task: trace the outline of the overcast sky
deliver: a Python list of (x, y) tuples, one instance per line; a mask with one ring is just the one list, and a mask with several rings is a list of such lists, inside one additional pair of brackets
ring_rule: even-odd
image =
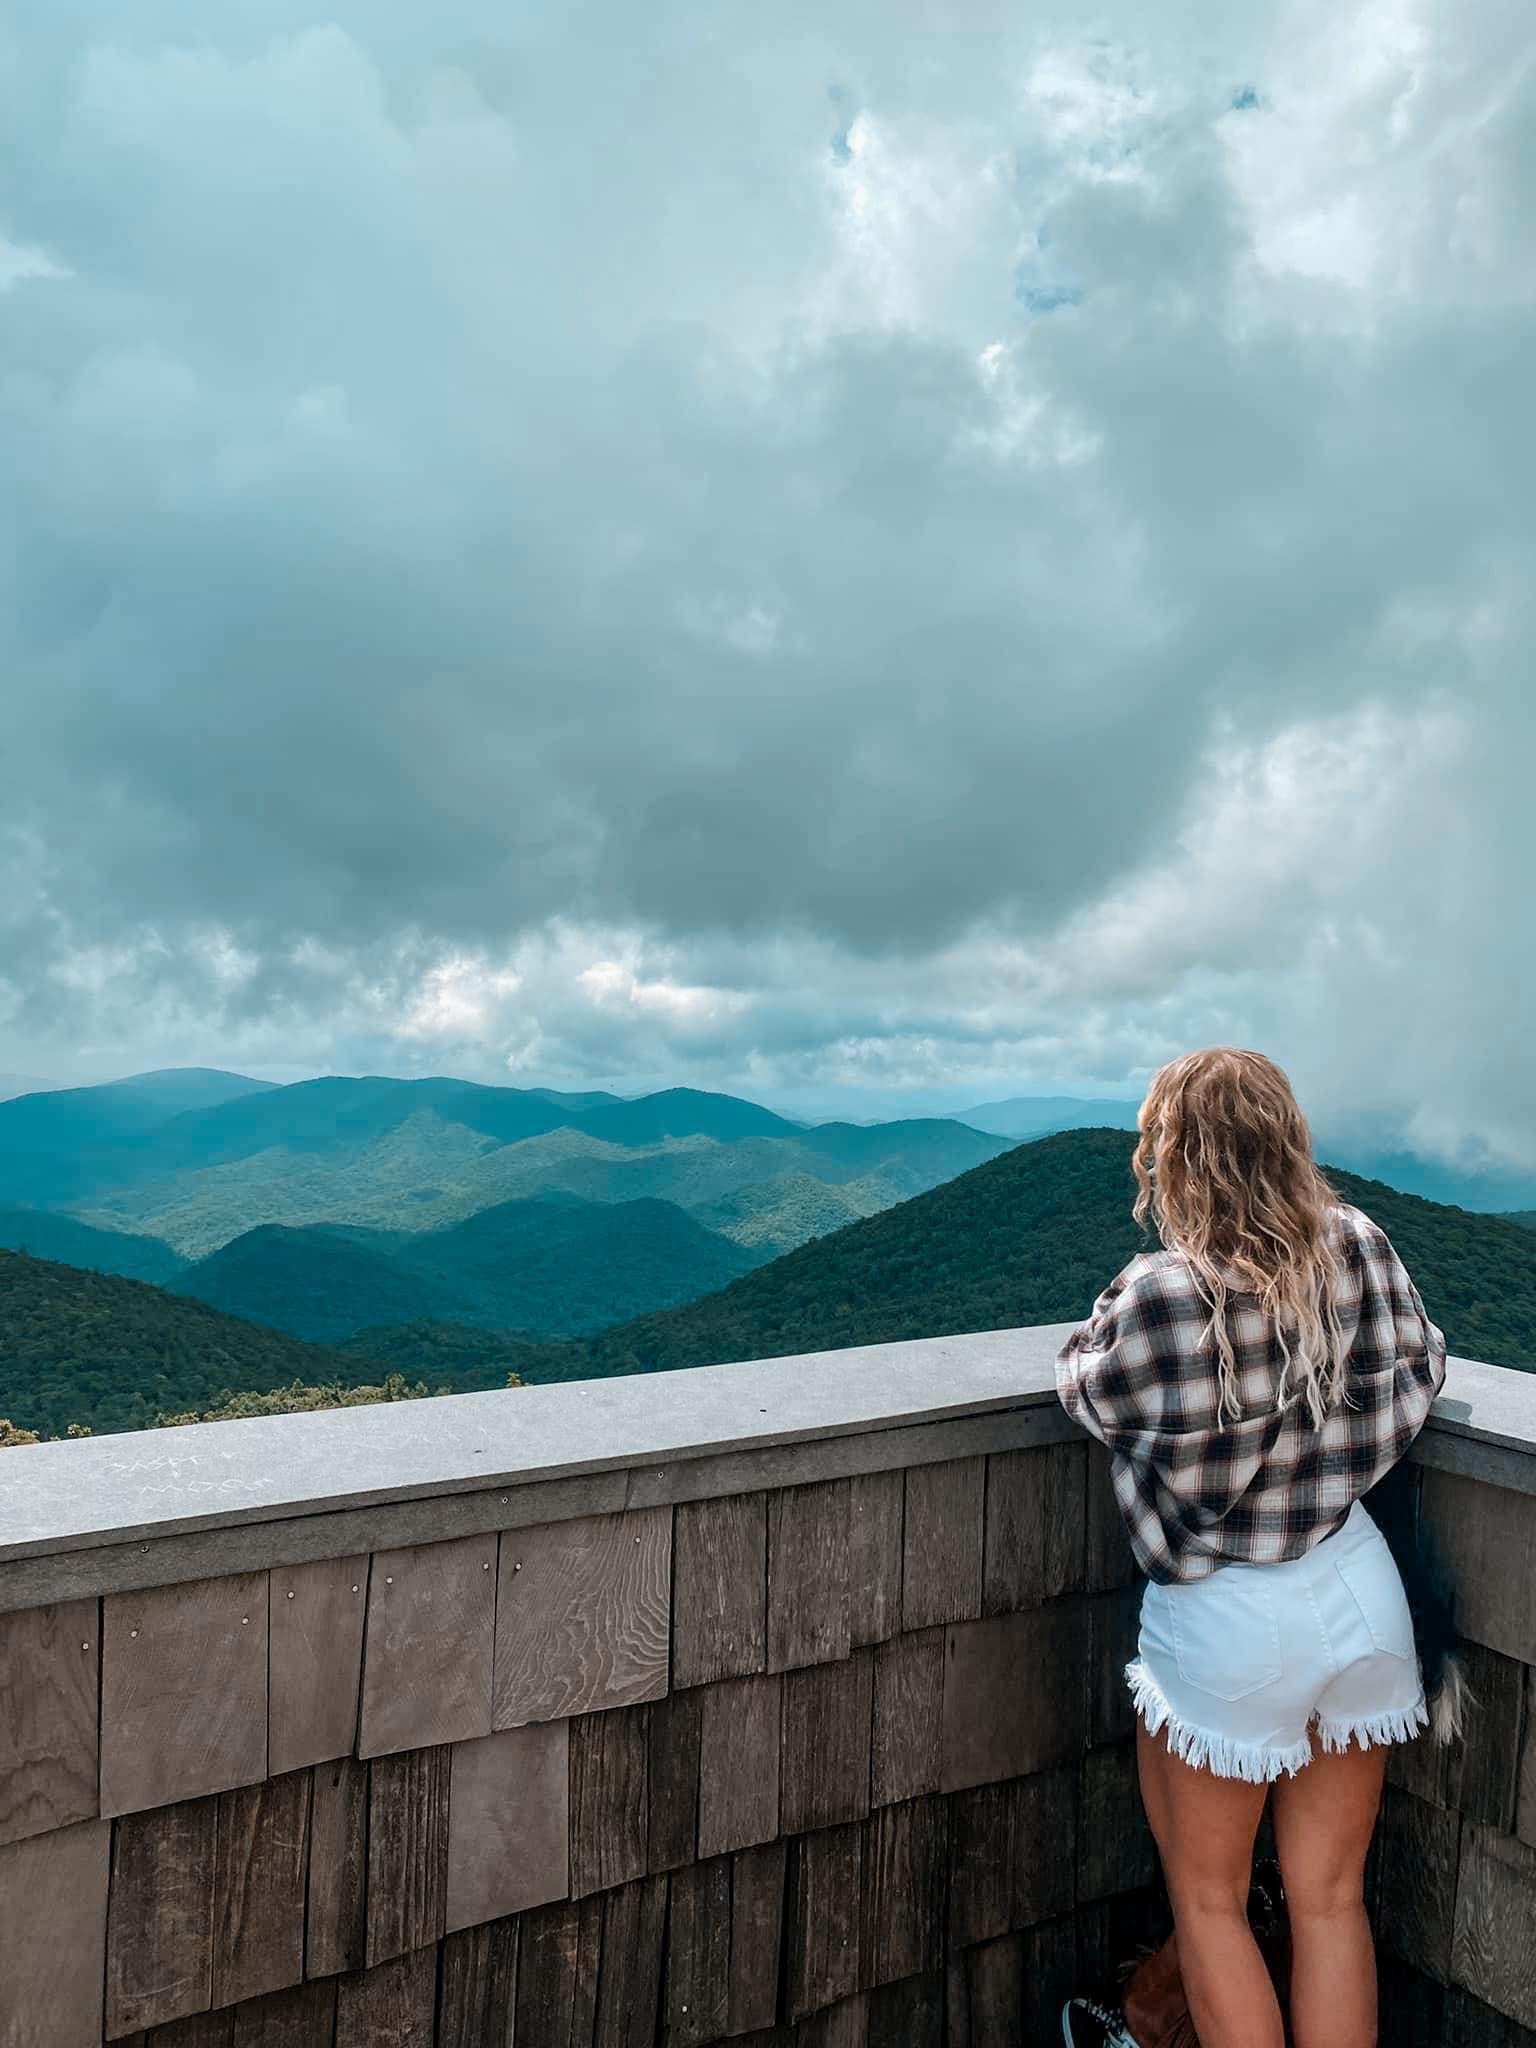
[(0, 20), (0, 1068), (66, 1080), (196, 1061), (282, 1077), (363, 1069), (628, 1089), (674, 1081), (866, 1113), (1061, 1085), (1123, 1093), (1168, 1055), (1213, 1038), (1260, 1044), (1289, 1065), (1314, 1113), (1382, 1115), (1425, 1146), (1536, 1163), (1535, 791), (1536, 17), (1527, 0), (1209, 0), (1047, 8), (886, 0), (595, 0), (521, 9), (481, 0), (50, 0)]

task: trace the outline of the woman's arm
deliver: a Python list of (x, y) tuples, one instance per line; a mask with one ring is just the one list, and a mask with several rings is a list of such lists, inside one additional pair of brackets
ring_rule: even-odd
[(1130, 1273), (1128, 1267), (1098, 1296), (1087, 1319), (1075, 1329), (1058, 1355), (1055, 1368), (1058, 1397), (1066, 1413), (1079, 1426), (1108, 1445), (1125, 1432), (1140, 1434), (1146, 1419), (1134, 1389), (1125, 1374), (1120, 1354), (1121, 1314)]

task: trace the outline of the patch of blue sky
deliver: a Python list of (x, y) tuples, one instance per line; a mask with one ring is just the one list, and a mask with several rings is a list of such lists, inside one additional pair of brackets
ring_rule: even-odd
[[(840, 164), (847, 164), (853, 159), (849, 138), (854, 115), (850, 112), (849, 116), (831, 137), (830, 149), (834, 160)], [(846, 87), (836, 81), (827, 87), (827, 97), (834, 107), (847, 108), (851, 105), (851, 95)]]
[(1082, 291), (1075, 287), (1061, 284), (1039, 285), (1020, 281), (1015, 284), (1014, 298), (1030, 314), (1038, 318), (1068, 307), (1079, 305), (1083, 297)]
[(1230, 103), (1233, 111), (1247, 111), (1259, 109), (1260, 102), (1257, 90), (1251, 86), (1245, 86), (1235, 93)]

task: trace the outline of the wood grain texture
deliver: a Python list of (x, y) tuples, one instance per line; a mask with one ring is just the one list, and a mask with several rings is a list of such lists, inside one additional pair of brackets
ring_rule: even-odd
[(309, 1872), (306, 1914), (306, 1974), (313, 1978), (362, 1969), (366, 1960), (366, 1924), (369, 1766), (348, 1757), (315, 1768), (312, 1774)]
[(265, 1572), (201, 1581), (111, 1596), (103, 1604), (102, 1669), (101, 1813), (109, 1818), (261, 1781), (267, 1775), (268, 1585)]
[(1054, 2042), (1060, 2029), (1060, 2014), (1065, 2000), (1081, 1990), (1076, 1929), (1073, 1917), (1067, 1915), (1032, 1928), (1022, 1934), (1022, 2041)]
[(335, 2038), (337, 1990), (334, 1980), (328, 1979), (298, 1986), (238, 2007), (233, 2014), (232, 2048), (331, 2048)]
[(863, 1828), (858, 1823), (824, 1829), (798, 1838), (790, 1846), (789, 1908), (787, 1934), (786, 1995), (789, 2017), (797, 2020), (854, 1993), (860, 1980), (860, 1917), (863, 1883)]
[(672, 1684), (679, 1688), (761, 1672), (766, 1665), (767, 1497), (760, 1494), (686, 1503), (676, 1509), (672, 1641)]
[(0, 2048), (96, 2048), (102, 2037), (102, 1998), (111, 1832), (107, 1823), (89, 1821), (0, 1847)]
[(662, 1981), (662, 1963), (667, 1913), (668, 1887), (666, 1877), (657, 1875), (617, 1888), (605, 1896), (602, 1907), (601, 1957), (593, 2048), (654, 2048), (659, 2021)]
[(304, 1978), (306, 1895), (312, 1777), (310, 1771), (300, 1771), (221, 1795), (219, 1801), (214, 1902), (213, 2005), (221, 2007), (296, 1985)]
[(358, 1754), (370, 1758), (489, 1734), (492, 1724), (492, 1680), (496, 1601), (496, 1537), (488, 1535), (376, 1554), (370, 1571)]
[(773, 1672), (846, 1658), (850, 1648), (850, 1482), (844, 1479), (774, 1491), (768, 1496), (767, 1669)]
[(1476, 1705), (1469, 1715), (1465, 1741), (1439, 1753), (1445, 1758), (1445, 1803), (1456, 1807), (1466, 1818), (1506, 1833), (1514, 1828), (1519, 1785), (1522, 1722), (1524, 1718), (1527, 1666), (1471, 1642), (1464, 1646), (1467, 1679)]
[(145, 2035), (133, 2037), (146, 2044), (146, 2048), (233, 2048), (236, 2016), (234, 2008), (192, 2016), (151, 2030)]
[(451, 1932), (567, 1897), (570, 1876), (569, 1725), (561, 1720), (500, 1732), (452, 1747), (447, 1862), (446, 1926)]
[(450, 1933), (441, 1947), (436, 2048), (512, 2048), (516, 2001), (518, 1921), (508, 1918)]
[(695, 1688), (654, 1701), (649, 1708), (649, 1770), (648, 1869), (653, 1872), (671, 1870), (692, 1862), (697, 1858), (702, 1708), (709, 1691)]
[[(1442, 2031), (1430, 2038), (1430, 2048), (1536, 2048), (1536, 2030), (1522, 2027), (1458, 1987), (1449, 1987), (1444, 1996)], [(1382, 2033), (1382, 2043), (1398, 2048), (1397, 2037)]]
[(514, 2038), (518, 2044), (537, 2043), (540, 2048), (592, 2048), (595, 2032), (603, 1905), (600, 1897), (542, 1907), (525, 1916), (521, 1924), (517, 2016)]
[(1083, 1602), (1064, 1601), (1030, 1611), (952, 1627), (947, 1635), (943, 1723), (943, 1788), (947, 1790), (1021, 1776), (1077, 1757), (1086, 1746), (1088, 1615)]
[(1085, 1586), (1089, 1592), (1109, 1592), (1136, 1585), (1139, 1575), (1122, 1516), (1112, 1489), (1110, 1460), (1102, 1445), (1086, 1445), (1085, 1518)]
[(1016, 1804), (1011, 1785), (999, 1784), (977, 1787), (949, 1799), (949, 1895), (947, 1919), (949, 1948), (956, 1951), (1010, 1932), (1013, 1921)]
[(499, 1728), (655, 1699), (667, 1690), (672, 1560), (672, 1509), (664, 1507), (558, 1523), (509, 1533), (502, 1539), (496, 1641), (494, 1723)]
[(1035, 1773), (1008, 1786), (1013, 1809), (1013, 1895), (1010, 1919), (1013, 1929), (1026, 1929), (1072, 1912), (1075, 1901), (1075, 1874), (1079, 1863), (1078, 1769), (1073, 1765)]
[(1519, 1840), (1536, 1848), (1536, 1667), (1528, 1667), (1526, 1671), (1526, 1702), (1518, 1777), (1515, 1830)]
[(809, 2016), (795, 2029), (796, 2048), (871, 2048), (871, 2038), (868, 2032), (868, 2006), (864, 1994), (857, 1994), (834, 2006)]
[(864, 1849), (861, 1935), (862, 1977), (866, 1985), (884, 1985), (942, 1967), (948, 1876), (948, 1805), (937, 1795), (877, 1809), (867, 1824)]
[(1094, 1744), (1108, 1744), (1134, 1735), (1135, 1717), (1124, 1670), (1136, 1653), (1139, 1638), (1141, 1589), (1132, 1586), (1096, 1595), (1087, 1602), (1089, 1639), (1088, 1696), (1088, 1740)]
[(1158, 1869), (1156, 1850), (1139, 1798), (1134, 1747), (1124, 1743), (1089, 1751), (1080, 1764), (1078, 1846), (1076, 1859), (1078, 1900), (1094, 1900), (1154, 1883)]
[(720, 2038), (730, 2025), (731, 1867), (729, 1858), (718, 1858), (675, 1873), (671, 1876), (664, 2006), (664, 2038), (669, 2048), (699, 2048)]
[(857, 1648), (883, 1642), (901, 1628), (902, 1537), (905, 1491), (904, 1473), (898, 1469), (853, 1476), (850, 1487), (849, 1579), (850, 1585), (850, 1647)]
[(108, 2039), (209, 2009), (212, 2001), (213, 1941), (218, 1799), (210, 1797), (122, 1818), (114, 1831), (107, 1927), (106, 2030)]
[(721, 1682), (702, 1691), (698, 1805), (698, 1856), (704, 1859), (774, 1839), (779, 1831), (780, 1781), (780, 1741), (783, 1680), (776, 1675)]
[(1460, 1816), (1390, 1787), (1383, 1804), (1376, 1842), (1381, 1904), (1378, 1916), (1378, 1939), (1393, 1953), (1442, 1982), (1449, 1976), (1461, 1827)]
[(864, 1650), (837, 1664), (809, 1668), (784, 1674), (780, 1804), (780, 1830), (787, 1835), (864, 1817), (870, 1806), (870, 1756), (874, 1651)]
[(944, 2043), (947, 2048), (971, 2048), (971, 1977), (965, 1956), (951, 1956), (944, 1966)]
[(1436, 1744), (1427, 1730), (1412, 1741), (1393, 1744), (1389, 1750), (1386, 1763), (1386, 1783), (1412, 1793), (1416, 1796), (1442, 1806), (1451, 1803), (1448, 1797), (1448, 1780), (1452, 1751)]
[(1013, 2048), (1021, 2039), (1025, 1985), (1024, 1946), (1020, 1936), (1010, 1935), (969, 1950), (966, 1956), (969, 2000), (969, 2048)]
[(369, 1558), (357, 1556), (283, 1568), (272, 1573), (270, 1591), (269, 1767), (274, 1776), (351, 1754), (356, 1741)]
[(445, 1932), (450, 1770), (450, 1753), (446, 1746), (377, 1758), (370, 1764), (366, 1955), (370, 1969), (379, 1963), (424, 1948)]
[(983, 1553), (983, 1504), (986, 1460), (977, 1456), (908, 1469), (906, 1473), (903, 1556), (903, 1628), (911, 1630), (978, 1617), (981, 1612)]
[(773, 2026), (776, 2017), (783, 1932), (787, 1850), (784, 1842), (778, 1841), (740, 1852), (732, 1858), (729, 2021), (727, 2031), (732, 2035)]
[(950, 1804), (950, 1847), (948, 1937), (951, 1950), (1044, 1923), (1073, 1911), (1077, 1864), (1077, 1772), (1065, 1767), (1025, 1779), (978, 1787), (952, 1797)]
[(337, 1983), (336, 2048), (433, 2048), (438, 1950), (430, 1947), (386, 1961), (358, 1975), (341, 1977)]
[(1012, 1613), (1085, 1586), (1087, 1452), (1084, 1444), (1065, 1444), (1002, 1453), (987, 1460), (983, 1595), (984, 1614)]
[(648, 1843), (648, 1709), (643, 1705), (580, 1716), (570, 1722), (570, 1890), (578, 1898), (637, 1878), (646, 1872)]
[(1457, 1984), (1521, 2027), (1536, 2028), (1536, 1850), (1490, 1828), (1468, 1823), (1462, 1834), (1459, 1880), (1456, 1889), (1451, 1975)]
[(941, 1777), (945, 1634), (942, 1627), (899, 1635), (875, 1648), (873, 1667), (871, 1798), (875, 1806), (915, 1798), (938, 1789)]
[(1423, 1508), (1456, 1576), (1456, 1627), (1462, 1636), (1528, 1665), (1536, 1665), (1536, 1496), (1443, 1471), (1427, 1470), (1423, 1475)]
[(945, 1987), (942, 1972), (872, 1989), (868, 1995), (870, 2045), (899, 2044), (899, 2048), (945, 2048)]
[(0, 1846), (96, 1817), (98, 1802), (99, 1607), (94, 1600), (28, 1610), (0, 1619)]

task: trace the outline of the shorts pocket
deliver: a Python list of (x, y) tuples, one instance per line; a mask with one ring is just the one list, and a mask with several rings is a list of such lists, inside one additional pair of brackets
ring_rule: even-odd
[(1399, 1575), (1383, 1540), (1378, 1539), (1379, 1547), (1375, 1544), (1353, 1555), (1335, 1559), (1335, 1568), (1352, 1598), (1376, 1650), (1405, 1661), (1417, 1656), (1411, 1615)]
[(1182, 1681), (1216, 1698), (1234, 1702), (1277, 1682), (1283, 1674), (1278, 1621), (1271, 1589), (1264, 1583), (1261, 1570), (1243, 1567), (1239, 1578), (1230, 1566), (1187, 1588), (1164, 1588), (1168, 1621), (1178, 1670)]

